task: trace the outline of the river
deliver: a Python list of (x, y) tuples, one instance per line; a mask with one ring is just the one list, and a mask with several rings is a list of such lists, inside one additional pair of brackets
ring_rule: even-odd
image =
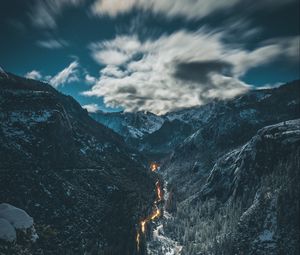
[[(136, 241), (137, 245), (137, 250), (140, 251), (141, 242), (141, 238), (144, 237), (146, 241), (147, 251), (147, 255), (180, 255), (182, 248), (178, 243), (166, 235), (164, 230), (164, 226), (168, 221), (172, 219), (172, 215), (167, 212), (165, 208), (165, 201), (168, 201), (169, 195), (167, 188), (167, 183), (161, 183), (162, 181), (158, 179), (155, 184), (156, 194), (156, 199), (153, 204), (153, 211), (149, 216), (144, 219), (140, 221), (140, 225), (137, 231)], [(158, 172), (160, 168), (155, 162), (150, 165), (150, 170), (153, 172)], [(151, 229), (150, 236), (147, 238), (144, 236), (150, 233), (146, 231), (147, 226), (151, 220), (152, 226), (155, 225)]]

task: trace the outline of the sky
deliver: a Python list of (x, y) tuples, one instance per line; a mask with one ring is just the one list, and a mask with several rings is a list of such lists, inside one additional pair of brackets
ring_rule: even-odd
[(73, 96), (84, 108), (91, 112), (99, 110), (108, 111), (148, 111), (158, 114), (162, 114), (184, 108), (205, 104), (215, 99), (229, 99), (252, 89), (270, 87), (299, 78), (299, 43), (300, 38), (299, 1), (293, 0), (170, 0), (1, 0), (0, 5), (0, 66), (6, 71), (22, 76), (47, 82), (63, 93)]

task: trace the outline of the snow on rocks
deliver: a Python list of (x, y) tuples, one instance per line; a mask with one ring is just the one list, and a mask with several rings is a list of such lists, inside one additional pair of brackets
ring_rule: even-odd
[(2, 203), (1, 205), (0, 203), (0, 239), (11, 242), (16, 240), (16, 232), (17, 230), (24, 231), (31, 230), (31, 241), (35, 241), (38, 237), (34, 228), (33, 223), (34, 223), (33, 218), (28, 215), (25, 211), (21, 209), (6, 203)]
[(0, 80), (2, 77), (1, 76), (6, 77), (4, 78), (8, 78), (8, 75), (7, 74), (1, 66), (0, 65)]
[(0, 218), (0, 239), (10, 242), (12, 242), (16, 240), (16, 231), (12, 225), (5, 219), (4, 218)]
[(28, 215), (24, 210), (18, 208), (6, 203), (2, 203), (1, 205), (0, 203), (0, 218), (3, 218), (10, 222), (16, 229), (26, 229), (32, 227), (33, 223), (33, 218)]

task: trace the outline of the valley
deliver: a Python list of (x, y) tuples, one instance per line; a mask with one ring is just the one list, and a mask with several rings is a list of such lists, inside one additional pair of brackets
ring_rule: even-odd
[(217, 100), (202, 106), (184, 109), (159, 116), (148, 112), (126, 113), (104, 113), (100, 111), (89, 115), (72, 97), (61, 94), (48, 84), (16, 76), (8, 72), (0, 75), (0, 138), (1, 170), (0, 186), (3, 190), (0, 194), (1, 208), (12, 208), (33, 219), (29, 230), (15, 229), (4, 217), (0, 223), (9, 230), (9, 241), (0, 240), (0, 254), (64, 254), (137, 255), (256, 254), (297, 254), (299, 250), (300, 227), (299, 210), (300, 192), (299, 188), (300, 150), (300, 88), (299, 81), (290, 82), (277, 88), (250, 91), (231, 100)]
[(0, 255), (300, 255), (300, 0), (26, 0), (1, 0), (0, 11)]
[[(286, 254), (296, 254), (299, 249), (298, 242), (300, 235), (295, 226), (299, 226), (299, 203), (293, 204), (300, 196), (298, 184), (299, 178), (299, 137), (300, 97), (299, 80), (275, 88), (252, 91), (230, 101), (215, 101), (206, 105), (183, 110), (160, 116), (156, 116), (150, 113), (92, 113), (92, 117), (111, 128), (123, 136), (128, 145), (138, 150), (147, 158), (156, 159), (160, 165), (160, 175), (168, 187), (168, 197), (165, 201), (165, 210), (147, 243), (149, 254), (241, 254), (275, 254), (277, 249)], [(290, 240), (290, 245), (285, 247), (282, 240)], [(284, 208), (288, 205), (291, 210), (287, 213)], [(293, 223), (288, 223), (288, 218), (293, 218)], [(257, 221), (259, 225), (253, 225), (253, 220)]]
[[(162, 215), (163, 201), (164, 203), (163, 196), (163, 192), (161, 188), (161, 180), (158, 179), (155, 183), (155, 187), (156, 197), (153, 203), (153, 206), (151, 214), (146, 217), (139, 222), (139, 226), (137, 230), (136, 241), (137, 248), (137, 252), (139, 253), (141, 248), (142, 242), (141, 244), (141, 239), (145, 240), (146, 239), (146, 235), (147, 225), (151, 222), (158, 220)], [(158, 171), (158, 166), (154, 163), (150, 163), (150, 168), (151, 172), (155, 172)]]

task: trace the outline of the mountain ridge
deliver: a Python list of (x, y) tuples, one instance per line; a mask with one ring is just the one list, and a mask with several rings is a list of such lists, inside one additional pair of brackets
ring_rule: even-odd
[[(247, 93), (236, 97), (230, 100), (215, 100), (205, 105), (184, 109), (159, 116), (154, 117), (152, 113), (145, 114), (141, 112), (133, 113), (102, 113), (100, 112), (91, 114), (92, 117), (101, 123), (111, 128), (124, 137), (127, 143), (132, 147), (137, 149), (143, 154), (147, 156), (156, 158), (163, 157), (169, 154), (190, 135), (197, 131), (203, 125), (205, 125), (214, 118), (220, 116), (229, 110), (248, 108), (256, 104), (261, 105), (265, 108), (272, 105), (274, 100), (279, 100), (280, 92), (291, 98), (291, 105), (296, 100), (294, 109), (299, 103), (297, 100), (297, 93), (299, 93), (299, 79), (276, 87), (257, 90), (251, 90)], [(155, 129), (140, 132), (140, 123), (136, 126), (133, 120), (137, 117), (143, 116), (144, 122), (141, 128), (145, 130), (144, 126), (148, 127), (149, 122), (158, 121)], [(253, 116), (255, 119), (255, 114), (261, 114), (254, 112), (240, 111), (240, 119), (248, 119)], [(181, 129), (185, 131), (186, 134), (179, 137), (177, 126)], [(165, 125), (168, 125), (171, 131), (167, 133), (163, 131)], [(135, 134), (141, 134), (133, 137), (128, 129), (133, 129)], [(161, 140), (156, 140), (162, 131)], [(153, 141), (157, 141), (158, 146), (153, 146)], [(161, 155), (156, 155), (158, 151)]]
[(8, 77), (0, 74), (0, 150), (1, 160), (0, 165), (1, 175), (0, 182), (1, 190), (0, 201), (8, 203), (24, 210), (34, 218), (35, 225), (39, 238), (35, 244), (17, 239), (16, 245), (0, 243), (0, 253), (44, 254), (77, 254), (101, 250), (106, 254), (136, 254), (136, 226), (141, 218), (152, 210), (152, 203), (155, 197), (154, 186), (154, 180), (135, 151), (127, 147), (122, 137), (89, 117), (87, 112), (72, 97), (63, 95), (47, 84), (9, 74)]

